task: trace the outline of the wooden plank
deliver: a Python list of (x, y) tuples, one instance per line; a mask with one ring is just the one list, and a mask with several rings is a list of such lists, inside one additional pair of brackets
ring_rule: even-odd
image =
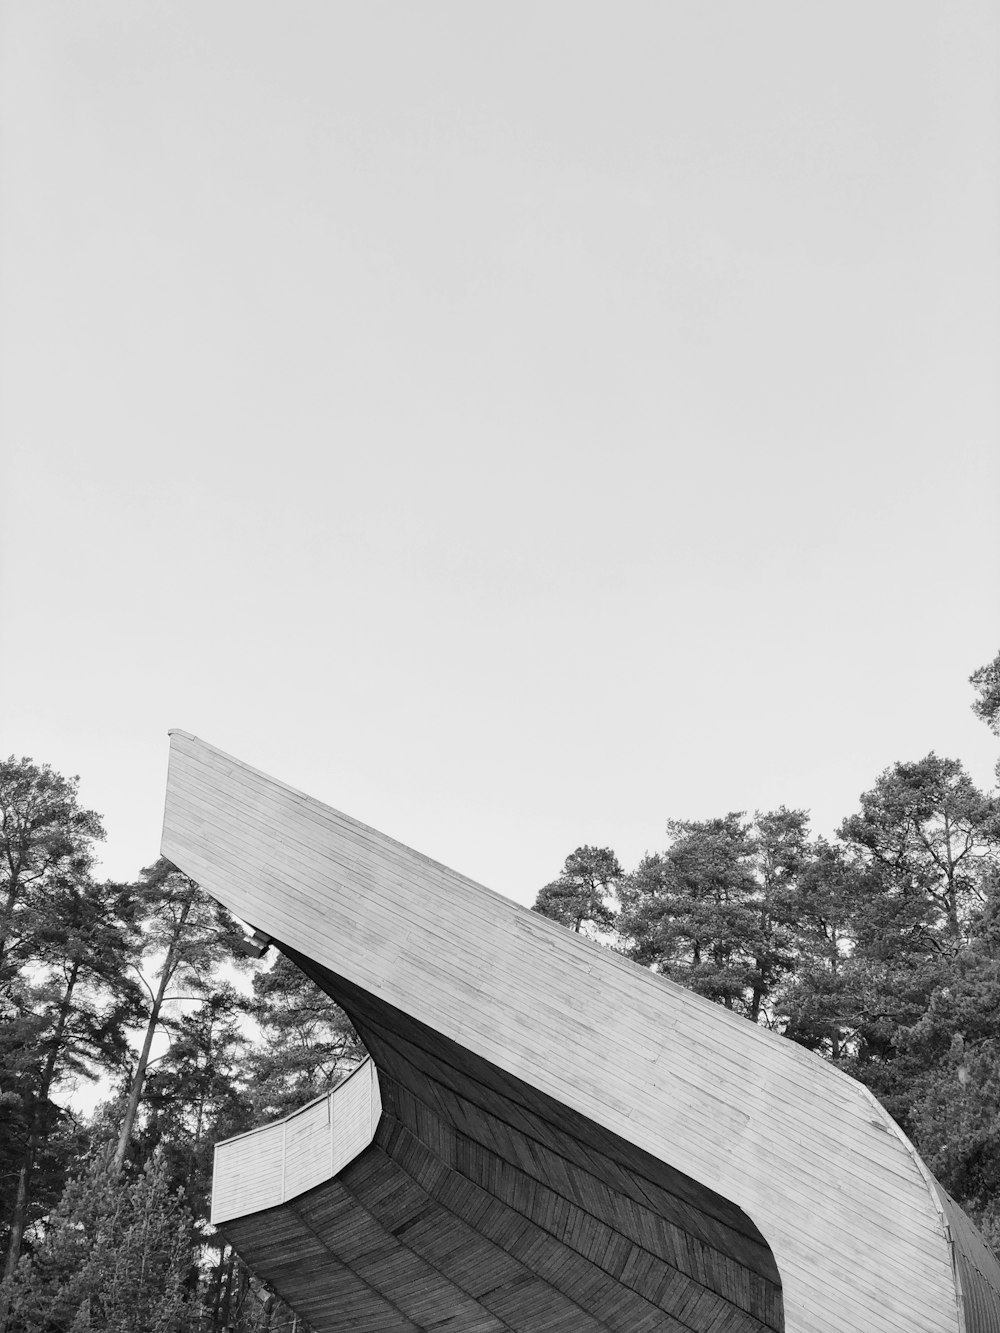
[[(517, 1135), (505, 1135), (497, 1118), (483, 1115), (474, 1129), (476, 1139), (452, 1128), (452, 1146), (445, 1158), (454, 1170), (528, 1218), (618, 1280), (631, 1251), (639, 1247), (649, 1252), (653, 1267), (645, 1283), (634, 1289), (649, 1300), (657, 1301), (653, 1289), (668, 1282), (678, 1291), (690, 1280), (710, 1288), (763, 1321), (774, 1311), (769, 1286), (729, 1256), (609, 1187), (585, 1169), (548, 1151), (537, 1157), (518, 1153), (514, 1144)], [(401, 1125), (427, 1146), (440, 1143), (446, 1130), (425, 1106), (389, 1084), (386, 1090)], [(392, 1153), (393, 1125), (385, 1121), (376, 1140)], [(683, 1214), (685, 1220), (698, 1224), (694, 1211)], [(613, 1256), (611, 1268), (603, 1261), (606, 1254)], [(438, 1127), (428, 1132), (433, 1121)]]
[[(713, 1295), (704, 1284), (708, 1274), (681, 1273), (660, 1253), (644, 1252), (634, 1239), (622, 1236), (607, 1221), (545, 1189), (477, 1143), (454, 1170), (459, 1179), (430, 1173), (426, 1145), (404, 1125), (393, 1122), (382, 1127), (376, 1140), (394, 1160), (405, 1166), (439, 1201), (448, 1189), (454, 1209), (469, 1210), (469, 1200), (479, 1201), (479, 1213), (487, 1212), (480, 1196), (489, 1196), (498, 1203), (505, 1225), (513, 1225), (511, 1213), (521, 1217), (521, 1233), (504, 1239), (511, 1253), (519, 1254), (519, 1245), (541, 1245), (539, 1261), (520, 1255), (527, 1266), (561, 1289), (572, 1290), (577, 1300), (586, 1305), (579, 1293), (590, 1283), (595, 1289), (616, 1291), (617, 1308), (632, 1318), (649, 1314), (648, 1305), (655, 1305), (668, 1314), (675, 1314), (678, 1305), (692, 1301), (702, 1309), (720, 1294), (728, 1305), (737, 1304), (748, 1315), (747, 1328), (763, 1329), (763, 1312), (753, 1307), (748, 1287), (721, 1280)], [(616, 1240), (624, 1249), (614, 1269), (602, 1261)], [(560, 1264), (575, 1273), (575, 1285), (562, 1287), (555, 1266)], [(725, 1270), (725, 1277), (732, 1278), (734, 1267)], [(642, 1298), (638, 1307), (632, 1296)], [(630, 1264), (633, 1272), (624, 1274)]]

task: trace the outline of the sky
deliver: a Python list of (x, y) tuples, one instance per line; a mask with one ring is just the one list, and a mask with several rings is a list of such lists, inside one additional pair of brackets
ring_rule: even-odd
[(526, 904), (580, 843), (613, 846), (626, 868), (665, 844), (665, 821), (787, 806), (811, 809), (815, 831), (830, 834), (887, 765), (937, 750), (989, 785), (1000, 744), (972, 714), (968, 675), (1000, 650), (1000, 9), (984, 0), (846, 0), (831, 6), (791, 0), (509, 1), (2, 0), (0, 29), (0, 748), (81, 776), (81, 799), (106, 819), (100, 874), (127, 879), (158, 856), (169, 728), (180, 727)]

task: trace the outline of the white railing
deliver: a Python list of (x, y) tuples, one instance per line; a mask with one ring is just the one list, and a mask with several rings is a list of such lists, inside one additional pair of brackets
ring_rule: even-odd
[(369, 1058), (335, 1088), (283, 1119), (219, 1143), (215, 1146), (211, 1222), (217, 1224), (283, 1203), (337, 1174), (372, 1141), (381, 1112), (381, 1101), (375, 1065)]

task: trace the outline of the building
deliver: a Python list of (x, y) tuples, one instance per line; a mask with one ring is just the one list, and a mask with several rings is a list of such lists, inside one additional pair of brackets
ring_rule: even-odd
[(288, 955), (350, 1014), (372, 1058), (336, 1091), (282, 1122), (219, 1146), (213, 1217), (244, 1258), (320, 1333), (530, 1333), (1000, 1333), (1000, 1266), (872, 1094), (819, 1057), (651, 974), (182, 732), (173, 732), (162, 853)]

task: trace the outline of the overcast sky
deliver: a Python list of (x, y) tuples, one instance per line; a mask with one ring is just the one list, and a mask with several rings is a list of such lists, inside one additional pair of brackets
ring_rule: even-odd
[(521, 2), (322, 0), (9, 0), (0, 7), (2, 437), (0, 747), (81, 775), (83, 799), (106, 816), (103, 874), (129, 878), (158, 855), (169, 726), (184, 728), (525, 903), (581, 842), (612, 845), (628, 867), (664, 842), (664, 821), (781, 805), (810, 807), (817, 831), (829, 832), (886, 765), (937, 749), (988, 783), (999, 746), (971, 713), (968, 674), (1000, 649), (1000, 76), (1000, 10), (984, 0)]

